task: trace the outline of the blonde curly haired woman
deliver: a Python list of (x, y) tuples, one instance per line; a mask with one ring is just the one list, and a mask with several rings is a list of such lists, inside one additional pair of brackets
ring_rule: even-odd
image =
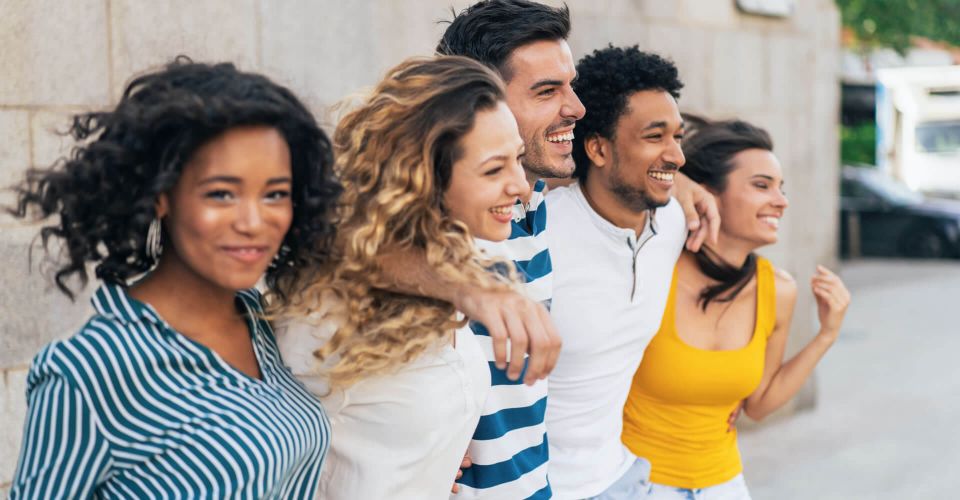
[(514, 118), (505, 103), (503, 83), (491, 70), (464, 57), (409, 60), (394, 68), (361, 105), (343, 118), (335, 132), (336, 166), (345, 190), (339, 210), (340, 222), (333, 264), (311, 272), (314, 281), (291, 293), (282, 315), (297, 317), (280, 338), (281, 349), (294, 372), (322, 399), (331, 419), (333, 439), (321, 481), (320, 497), (335, 499), (414, 498), (421, 499), (446, 498), (477, 423), (491, 381), (485, 353), (451, 305), (432, 299), (386, 291), (390, 282), (376, 262), (384, 252), (415, 250), (424, 253), (435, 272), (449, 281), (493, 289), (512, 287), (511, 273), (491, 273), (491, 265), (505, 271), (512, 268), (486, 260), (474, 247), (473, 237), (496, 241), (510, 237), (513, 204), (528, 188), (520, 162), (524, 147)]

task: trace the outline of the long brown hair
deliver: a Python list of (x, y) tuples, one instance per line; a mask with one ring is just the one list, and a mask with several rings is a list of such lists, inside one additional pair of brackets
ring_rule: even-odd
[(476, 112), (493, 108), (506, 97), (502, 81), (492, 70), (468, 58), (448, 56), (431, 59), (410, 59), (391, 69), (368, 98), (342, 118), (334, 134), (335, 166), (345, 190), (338, 208), (339, 224), (334, 257), (331, 264), (310, 274), (315, 281), (305, 284), (295, 300), (288, 303), (285, 313), (302, 315), (317, 312), (321, 300), (333, 296), (342, 305), (337, 312), (339, 327), (333, 338), (316, 353), (323, 360), (334, 358), (328, 374), (332, 385), (348, 385), (365, 377), (394, 370), (437, 344), (464, 321), (456, 320), (454, 306), (439, 300), (385, 291), (390, 283), (377, 262), (383, 252), (420, 251), (437, 274), (452, 283), (466, 283), (486, 289), (509, 288), (513, 277), (503, 278), (488, 270), (492, 263), (477, 252), (467, 226), (449, 217), (442, 206), (443, 193), (449, 184), (453, 165), (463, 153), (459, 140), (472, 129)]

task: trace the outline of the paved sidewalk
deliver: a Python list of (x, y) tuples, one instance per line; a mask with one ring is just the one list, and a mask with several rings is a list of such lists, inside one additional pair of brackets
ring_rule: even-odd
[(841, 272), (854, 297), (840, 338), (817, 369), (818, 398), (816, 408), (741, 434), (740, 442), (745, 464), (745, 475), (755, 500), (819, 500), (960, 498), (960, 300), (960, 262), (919, 262), (884, 260), (846, 262)]

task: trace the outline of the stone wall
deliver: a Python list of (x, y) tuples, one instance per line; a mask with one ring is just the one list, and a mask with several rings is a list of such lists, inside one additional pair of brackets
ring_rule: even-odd
[[(131, 76), (184, 53), (198, 60), (232, 60), (245, 69), (262, 71), (298, 91), (329, 127), (328, 106), (357, 89), (374, 84), (386, 69), (408, 56), (431, 54), (451, 10), (469, 5), (469, 0), (390, 1), (280, 0), (162, 0), (151, 2), (128, 0), (0, 0), (0, 156), (0, 184), (7, 185), (19, 178), (27, 165), (49, 165), (70, 145), (57, 134), (73, 111), (110, 106)], [(574, 25), (570, 42), (576, 57), (607, 44), (635, 44), (674, 58), (686, 83), (680, 108), (717, 117), (743, 116), (771, 130), (783, 163), (792, 205), (781, 228), (781, 243), (764, 252), (797, 278), (802, 291), (796, 314), (791, 349), (812, 336), (815, 323), (814, 303), (805, 288), (817, 262), (834, 263), (837, 206), (839, 18), (832, 0), (799, 1), (791, 18), (777, 19), (745, 15), (736, 10), (734, 0), (569, 0)], [(0, 294), (0, 441), (0, 496), (6, 493), (14, 468), (25, 409), (24, 388), (26, 367), (35, 351), (49, 340), (69, 334), (87, 312), (86, 296), (72, 304), (58, 294), (37, 268), (43, 254), (34, 247), (34, 270), (28, 273), (28, 252), (37, 228), (0, 215), (0, 275), (7, 286)]]

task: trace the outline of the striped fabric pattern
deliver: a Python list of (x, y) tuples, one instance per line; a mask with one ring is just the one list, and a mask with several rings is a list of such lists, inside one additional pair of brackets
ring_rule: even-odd
[[(514, 382), (507, 378), (505, 370), (497, 369), (494, 362), (492, 343), (487, 330), (479, 323), (471, 321), (470, 325), (486, 354), (491, 372), (492, 386), (481, 418), (468, 450), (473, 464), (458, 481), (461, 491), (452, 498), (527, 499), (544, 499), (552, 496), (547, 476), (548, 444), (544, 419), (547, 400), (547, 381), (542, 379), (532, 386), (523, 385), (522, 378)], [(528, 296), (543, 303), (549, 309), (552, 296), (552, 266), (544, 232), (546, 228), (546, 206), (544, 202), (544, 182), (540, 180), (535, 184), (530, 201), (525, 206), (518, 203), (514, 208), (514, 221), (509, 239), (502, 242), (477, 241), (478, 246), (487, 253), (512, 260), (518, 271), (525, 279), (525, 291)]]
[(231, 367), (213, 351), (172, 330), (150, 306), (130, 298), (121, 286), (104, 284), (91, 299), (97, 313), (70, 339), (49, 344), (35, 357), (27, 379), (28, 411), (24, 437), (10, 498), (250, 498), (313, 498), (329, 439), (329, 425), (321, 405), (299, 384), (282, 364), (269, 323), (259, 318), (262, 297), (254, 290), (237, 294), (238, 309), (246, 313), (263, 380), (254, 379)]

